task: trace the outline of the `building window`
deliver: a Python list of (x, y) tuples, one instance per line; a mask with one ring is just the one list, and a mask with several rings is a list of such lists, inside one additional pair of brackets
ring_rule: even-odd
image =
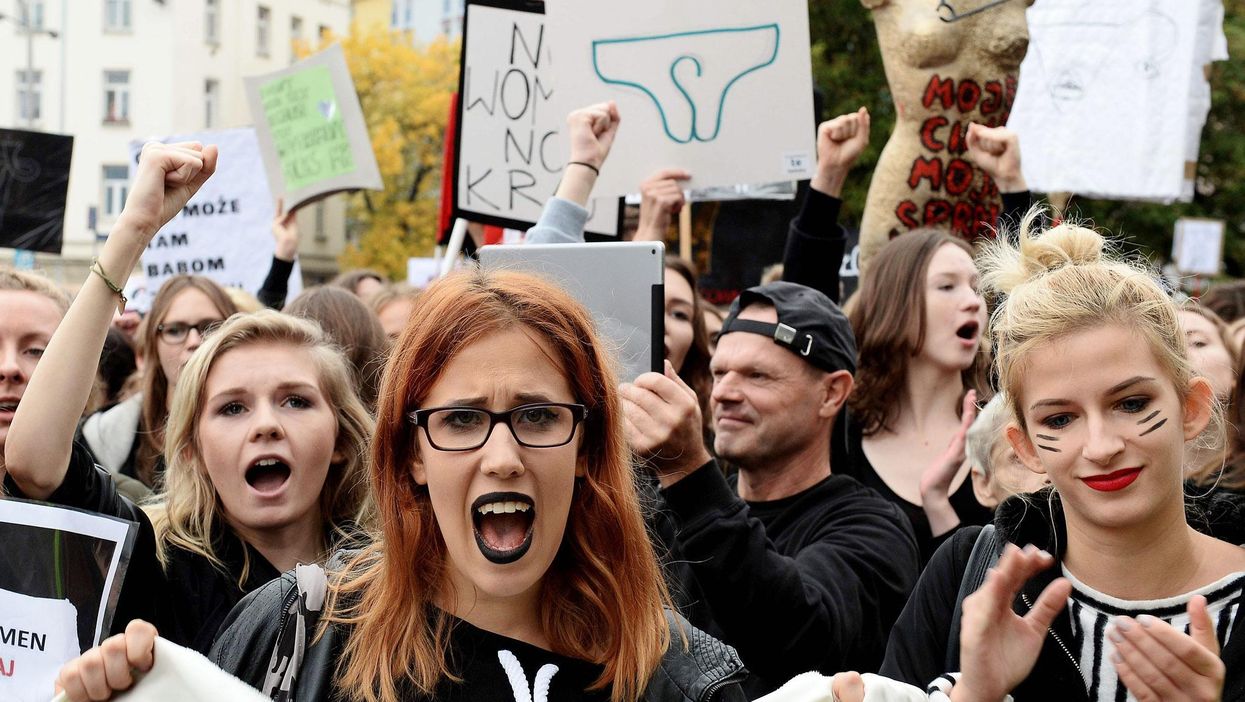
[(19, 3), (19, 9), (23, 14), (21, 18), (21, 25), (38, 30), (44, 28), (44, 0), (27, 0), (25, 4)]
[(132, 26), (131, 16), (132, 0), (105, 0), (105, 29), (111, 31), (129, 31)]
[(206, 0), (205, 11), (205, 42), (213, 46), (219, 44), (220, 5), (219, 0)]
[(22, 122), (31, 123), (41, 118), (41, 84), (42, 72), (38, 70), (31, 71), (29, 80), (25, 70), (18, 70), (16, 73), (18, 120)]
[(211, 129), (216, 125), (220, 92), (219, 87), (219, 81), (212, 79), (205, 80), (204, 96), (205, 116), (205, 128)]
[(112, 220), (119, 216), (123, 208), (128, 194), (129, 172), (127, 165), (104, 165), (102, 182), (103, 196), (103, 215), (105, 219)]
[(318, 26), (317, 39), (322, 43), (326, 41), (330, 36), (332, 31), (330, 27), (322, 24)]
[(130, 80), (130, 71), (104, 71), (104, 109), (103, 122), (108, 123), (128, 123), (130, 118), (129, 108), (130, 104), (129, 86)]
[(298, 57), (298, 48), (304, 40), (303, 29), (303, 19), (297, 16), (291, 17), (290, 34), (290, 62), (292, 63), (296, 61)]
[(256, 51), (257, 55), (266, 57), (270, 55), (271, 21), (271, 12), (269, 8), (263, 6), (259, 6), (257, 20), (257, 40)]
[(314, 211), (314, 240), (318, 243), (323, 243), (327, 241), (326, 226), (326, 203), (322, 200), (315, 204)]

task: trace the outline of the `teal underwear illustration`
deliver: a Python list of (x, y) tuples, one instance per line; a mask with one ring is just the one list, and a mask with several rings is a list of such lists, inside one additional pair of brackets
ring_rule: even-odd
[[(747, 27), (715, 29), (646, 36), (593, 40), (593, 66), (598, 77), (607, 84), (637, 88), (651, 99), (659, 113), (665, 134), (675, 143), (710, 142), (718, 137), (728, 110), (728, 97), (732, 87), (742, 79), (773, 64), (777, 60), (781, 32), (777, 23)], [(736, 112), (756, 106), (733, 105)]]

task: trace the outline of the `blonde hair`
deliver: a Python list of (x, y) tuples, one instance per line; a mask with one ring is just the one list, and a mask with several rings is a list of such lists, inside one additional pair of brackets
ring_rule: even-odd
[[(1003, 235), (985, 247), (978, 260), (986, 289), (1006, 297), (990, 320), (1000, 387), (1008, 395), (1015, 421), (1025, 429), (1021, 383), (1028, 354), (1038, 347), (1069, 334), (1109, 324), (1123, 326), (1142, 335), (1183, 399), (1195, 374), (1187, 358), (1185, 340), (1175, 306), (1147, 264), (1115, 254), (1100, 233), (1067, 221), (1039, 235), (1034, 232), (1035, 224), (1046, 216), (1042, 208), (1034, 208), (1023, 218), (1016, 242)], [(1217, 410), (1206, 435), (1222, 437), (1222, 422)]]
[(345, 624), (351, 629), (334, 679), (346, 700), (396, 702), (403, 681), (429, 696), (443, 679), (454, 679), (449, 654), (450, 618), (433, 603), (448, 591), (446, 574), (451, 565), (426, 486), (417, 485), (409, 469), (419, 450), (415, 427), (405, 415), (421, 404), (457, 353), (495, 332), (518, 327), (547, 342), (577, 399), (587, 407), (579, 453), (588, 470), (576, 483), (563, 541), (543, 580), (538, 615), (553, 652), (601, 665), (603, 671), (591, 689), (608, 689), (613, 702), (638, 700), (672, 638), (662, 610), (671, 603), (643, 520), (630, 457), (622, 431), (621, 402), (610, 360), (587, 311), (560, 288), (532, 276), (511, 272), (460, 271), (429, 285), (390, 357), (383, 377), (370, 469), (380, 530), (372, 544), (332, 577), (322, 626)]
[(19, 291), (31, 292), (44, 296), (53, 302), (58, 308), (62, 316), (66, 313), (71, 303), (71, 296), (66, 292), (44, 276), (12, 269), (5, 267), (0, 267), (0, 291)]
[(1006, 395), (1001, 393), (990, 400), (980, 411), (967, 433), (965, 446), (966, 456), (972, 468), (988, 478), (994, 478), (994, 468), (992, 458), (994, 448), (1000, 440), (1004, 439), (1003, 433), (1009, 419)]
[[(335, 450), (344, 460), (331, 466), (321, 493), (321, 513), (327, 533), (362, 517), (367, 493), (364, 481), (367, 447), (374, 423), (353, 389), (353, 376), (341, 354), (314, 322), (267, 310), (254, 313), (233, 315), (205, 341), (185, 365), (176, 387), (165, 433), (164, 454), (168, 462), (162, 490), (145, 506), (155, 529), (160, 562), (167, 568), (171, 549), (175, 547), (201, 555), (223, 572), (227, 570), (213, 549), (212, 528), (222, 523), (219, 499), (201, 458), (197, 424), (204, 407), (207, 379), (214, 364), (227, 351), (260, 343), (283, 343), (309, 351), (316, 366), (322, 393), (336, 413), (338, 435)], [(250, 561), (247, 556), (237, 582), (242, 585), (249, 575)]]

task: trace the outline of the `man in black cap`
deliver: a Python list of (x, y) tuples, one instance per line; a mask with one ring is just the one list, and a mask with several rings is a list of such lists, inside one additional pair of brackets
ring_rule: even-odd
[(881, 662), (889, 633), (920, 573), (917, 547), (909, 523), (897, 507), (850, 477), (831, 474), (830, 432), (852, 389), (856, 352), (850, 324), (840, 309), (821, 292), (794, 283), (778, 282), (748, 289), (734, 303), (724, 323), (712, 361), (715, 452), (739, 470), (736, 484), (725, 476), (701, 442), (699, 409), (694, 394), (668, 366), (666, 374), (649, 373), (622, 388), (631, 447), (649, 460), (662, 485), (665, 506), (678, 522), (677, 550), (689, 563), (712, 620), (706, 628), (736, 648), (752, 675), (744, 685), (751, 698), (767, 693), (801, 672), (875, 671)]

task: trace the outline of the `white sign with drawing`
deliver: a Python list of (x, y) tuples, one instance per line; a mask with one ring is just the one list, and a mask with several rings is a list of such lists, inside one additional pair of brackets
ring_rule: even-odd
[[(455, 153), (455, 216), (473, 221), (526, 230), (536, 223), (547, 199), (555, 193), (567, 161), (566, 112), (558, 112), (550, 102), (556, 92), (549, 35), (544, 16), (520, 0), (511, 7), (497, 7), (492, 0), (487, 4), (467, 3), (460, 83), (460, 101)], [(602, 197), (590, 201), (586, 231), (609, 235), (618, 234), (619, 212), (617, 197)]]
[(1170, 202), (1182, 196), (1192, 71), (1201, 5), (1187, 0), (1042, 0), (1028, 9), (1030, 40), (1009, 125), (1019, 133), (1026, 181), (1033, 190), (1044, 192), (1071, 192), (1085, 196)]
[(1222, 262), (1225, 227), (1224, 221), (1198, 218), (1182, 218), (1177, 220), (1173, 245), (1173, 259), (1179, 273), (1214, 276), (1220, 272)]
[(552, 100), (562, 114), (587, 104), (615, 99), (622, 119), (619, 134), (593, 193), (601, 196), (620, 195), (636, 191), (643, 180), (661, 167), (681, 167), (693, 173), (689, 188), (768, 183), (810, 178), (816, 162), (807, 0), (684, 0), (676, 4), (661, 0), (636, 0), (622, 3), (605, 0), (547, 0), (547, 25), (557, 63), (554, 68), (558, 88)]

